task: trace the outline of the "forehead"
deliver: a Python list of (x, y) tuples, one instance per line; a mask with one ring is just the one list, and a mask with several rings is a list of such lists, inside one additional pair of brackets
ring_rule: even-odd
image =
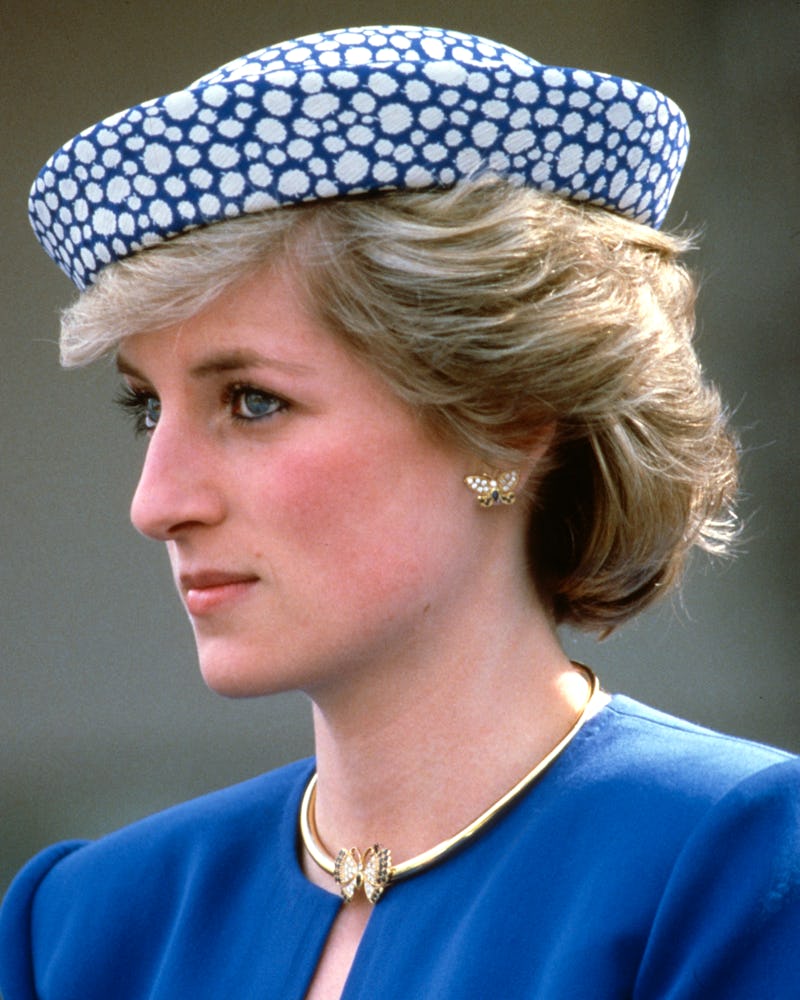
[(117, 349), (117, 366), (123, 374), (147, 374), (142, 367), (179, 369), (191, 377), (201, 379), (230, 372), (259, 368), (270, 368), (292, 376), (305, 376), (322, 371), (331, 372), (365, 366), (305, 305), (303, 295), (287, 269), (266, 266), (250, 276), (231, 285), (204, 308), (190, 317), (164, 327), (143, 328), (122, 338)]

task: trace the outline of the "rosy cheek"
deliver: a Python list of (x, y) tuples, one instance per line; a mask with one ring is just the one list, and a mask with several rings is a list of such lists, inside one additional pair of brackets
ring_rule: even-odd
[(380, 502), (383, 485), (375, 482), (373, 477), (368, 475), (365, 461), (356, 448), (343, 446), (336, 448), (327, 447), (317, 450), (298, 450), (271, 465), (265, 488), (267, 505), (277, 511), (307, 537), (317, 536), (334, 527), (341, 530), (349, 514), (367, 509)]

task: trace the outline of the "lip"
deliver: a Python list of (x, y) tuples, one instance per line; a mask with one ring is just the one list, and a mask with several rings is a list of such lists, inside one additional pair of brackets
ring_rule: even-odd
[(244, 573), (234, 573), (212, 570), (180, 574), (179, 583), (185, 606), (190, 615), (199, 616), (210, 613), (231, 605), (246, 596), (258, 581), (258, 577)]

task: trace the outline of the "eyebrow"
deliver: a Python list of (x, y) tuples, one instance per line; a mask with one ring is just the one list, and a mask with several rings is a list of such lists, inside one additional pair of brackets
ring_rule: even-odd
[[(291, 374), (301, 374), (310, 372), (312, 367), (296, 362), (292, 362), (261, 354), (255, 351), (238, 349), (213, 354), (194, 365), (189, 370), (190, 376), (196, 378), (207, 378), (233, 371), (251, 368), (271, 368)], [(117, 368), (120, 374), (126, 375), (146, 381), (146, 377), (119, 352), (116, 359)]]

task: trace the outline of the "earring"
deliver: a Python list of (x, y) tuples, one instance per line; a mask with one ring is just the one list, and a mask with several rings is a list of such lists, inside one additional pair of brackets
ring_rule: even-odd
[(469, 475), (464, 478), (465, 484), (472, 490), (480, 504), (486, 508), (500, 503), (507, 504), (513, 504), (516, 498), (515, 489), (519, 483), (520, 475), (517, 469), (504, 472), (498, 472), (492, 475)]

